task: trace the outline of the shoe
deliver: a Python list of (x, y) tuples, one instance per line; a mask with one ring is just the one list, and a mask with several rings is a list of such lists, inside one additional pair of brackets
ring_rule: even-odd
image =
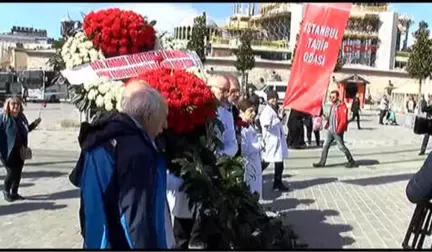
[(10, 193), (6, 191), (3, 191), (3, 193), (5, 201), (10, 202), (14, 201), (13, 200), (13, 198), (12, 198)]
[(273, 187), (273, 191), (277, 191), (286, 192), (290, 191), (289, 187), (285, 186), (282, 182), (280, 183), (274, 184)]
[(15, 194), (11, 194), (11, 198), (14, 200), (25, 200), (25, 197), (22, 196), (17, 193)]
[(313, 163), (313, 167), (318, 168), (325, 167), (325, 165), (321, 163)]
[(421, 156), (425, 154), (425, 151), (419, 151), (421, 152), (417, 155)]
[(345, 166), (347, 168), (352, 168), (357, 167), (356, 163), (354, 162), (356, 161), (350, 161), (346, 163)]

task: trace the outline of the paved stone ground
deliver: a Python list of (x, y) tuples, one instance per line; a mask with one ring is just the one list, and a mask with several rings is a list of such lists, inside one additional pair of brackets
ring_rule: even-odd
[[(418, 156), (421, 137), (413, 135), (412, 130), (400, 127), (377, 125), (375, 116), (366, 116), (362, 124), (364, 130), (358, 131), (353, 123), (345, 137), (348, 147), (361, 167), (350, 169), (344, 168), (345, 157), (335, 146), (331, 148), (328, 161), (328, 168), (312, 168), (312, 163), (318, 161), (320, 156), (320, 149), (300, 150), (291, 150), (290, 157), (285, 163), (285, 181), (292, 187), (293, 191), (281, 194), (271, 192), (272, 176), (273, 170), (266, 171), (264, 178), (264, 205), (286, 214), (285, 221), (293, 226), (303, 242), (308, 243), (310, 248), (400, 248), (411, 217), (415, 207), (406, 199), (405, 190), (407, 182), (423, 163), (426, 158)], [(430, 248), (430, 239), (426, 243)]]
[[(293, 189), (292, 193), (274, 193), (270, 190), (272, 174), (271, 166), (264, 174), (264, 196), (263, 205), (286, 214), (285, 221), (292, 225), (303, 241), (309, 244), (309, 248), (399, 248), (414, 208), (406, 199), (405, 192), (406, 183), (426, 158), (417, 156), (421, 137), (413, 135), (411, 130), (401, 127), (376, 125), (377, 118), (369, 114), (362, 123), (365, 130), (359, 131), (352, 124), (345, 138), (355, 158), (360, 164), (359, 168), (347, 169), (340, 166), (345, 161), (343, 155), (334, 147), (330, 150), (327, 168), (312, 168), (311, 164), (319, 159), (320, 149), (290, 150), (290, 157), (286, 162), (285, 179)], [(51, 105), (43, 113), (44, 123), (41, 127), (30, 134), (30, 144), (34, 151), (34, 160), (29, 161), (24, 170), (21, 193), (29, 198), (25, 201), (9, 204), (0, 199), (0, 244), (5, 248), (80, 248), (82, 242), (79, 234), (78, 211), (78, 191), (68, 182), (68, 175), (77, 158), (76, 130), (62, 130), (54, 129), (49, 125), (64, 118), (77, 119), (72, 109), (64, 104)], [(37, 116), (38, 104), (27, 107), (26, 113), (30, 120)], [(0, 179), (4, 179), (4, 170), (0, 168)]]

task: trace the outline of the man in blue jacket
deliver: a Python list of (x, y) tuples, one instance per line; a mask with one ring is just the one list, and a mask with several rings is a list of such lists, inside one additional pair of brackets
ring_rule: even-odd
[(82, 149), (80, 157), (70, 177), (71, 182), (81, 189), (81, 201), (80, 214), (81, 230), (84, 241), (84, 249), (113, 249), (117, 250), (136, 249), (167, 249), (166, 231), (170, 226), (166, 223), (170, 221), (166, 197), (166, 166), (164, 161), (154, 145), (154, 138), (165, 128), (168, 108), (163, 98), (156, 90), (147, 87), (126, 97), (123, 104), (123, 113), (114, 112), (105, 114), (90, 124), (85, 123), (81, 126), (80, 133), (78, 138)]

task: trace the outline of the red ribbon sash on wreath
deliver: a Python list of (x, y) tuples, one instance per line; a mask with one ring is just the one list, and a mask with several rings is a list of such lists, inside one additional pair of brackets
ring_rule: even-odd
[(294, 60), (291, 69), (290, 77), (285, 96), (284, 106), (314, 115), (319, 115), (322, 103), (327, 90), (331, 75), (336, 64), (343, 36), (350, 13), (352, 3), (307, 3), (305, 12), (300, 31)]

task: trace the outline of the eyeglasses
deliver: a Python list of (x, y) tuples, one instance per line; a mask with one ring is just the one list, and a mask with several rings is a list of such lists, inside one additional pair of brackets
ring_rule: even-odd
[(231, 89), (230, 92), (230, 94), (239, 94), (240, 92), (240, 90), (238, 89)]
[(221, 92), (225, 94), (230, 92), (230, 90), (225, 88), (221, 88), (216, 86), (216, 88), (220, 90)]

